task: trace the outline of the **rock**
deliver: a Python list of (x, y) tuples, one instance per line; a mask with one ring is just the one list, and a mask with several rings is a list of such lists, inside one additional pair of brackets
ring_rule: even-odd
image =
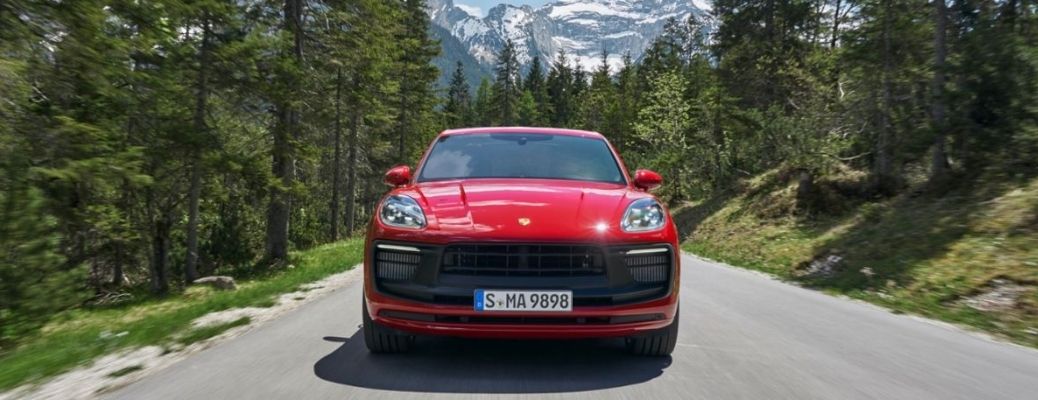
[(809, 263), (806, 267), (801, 269), (799, 273), (800, 276), (810, 278), (819, 278), (823, 279), (832, 277), (841, 268), (843, 261), (843, 257), (835, 254), (830, 254), (826, 256), (817, 258)]
[(966, 298), (962, 301), (967, 306), (980, 311), (1006, 311), (1017, 307), (1018, 299), (1030, 289), (1028, 287), (1007, 279), (993, 279), (987, 283), (986, 289), (980, 293)]
[(99, 333), (99, 339), (106, 340), (121, 338), (127, 336), (129, 332), (127, 331), (122, 331), (118, 333), (113, 333), (110, 331), (106, 330)]
[(195, 280), (193, 283), (197, 285), (206, 285), (221, 290), (234, 290), (237, 288), (235, 280), (231, 277), (227, 276), (208, 276)]

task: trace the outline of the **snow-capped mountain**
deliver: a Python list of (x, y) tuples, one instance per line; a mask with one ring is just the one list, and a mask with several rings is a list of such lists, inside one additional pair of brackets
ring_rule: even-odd
[(428, 4), (430, 18), (434, 24), (444, 29), (467, 49), (468, 53), (484, 66), (492, 65), (496, 60), (496, 55), (509, 37), (516, 45), (520, 63), (526, 65), (535, 57), (540, 57), (542, 62), (550, 62), (560, 49), (565, 50), (571, 61), (575, 60), (588, 70), (596, 68), (600, 63), (603, 48), (610, 54), (608, 60), (614, 72), (620, 66), (623, 53), (629, 52), (637, 60), (660, 32), (669, 18), (682, 20), (693, 14), (707, 19), (708, 2), (701, 0), (560, 0), (537, 7), (500, 4), (488, 10), (486, 16), (481, 17), (470, 12), (471, 7), (454, 5), (454, 0), (430, 0)]

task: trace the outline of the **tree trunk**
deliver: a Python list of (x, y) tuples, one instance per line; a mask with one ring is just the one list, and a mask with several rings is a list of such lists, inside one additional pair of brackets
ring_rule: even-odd
[(199, 214), (199, 205), (201, 189), (202, 174), (201, 157), (196, 156), (192, 168), (190, 180), (189, 195), (189, 211), (186, 236), (186, 256), (184, 272), (185, 283), (189, 284), (200, 277), (197, 270), (198, 258), (198, 236)]
[[(840, 26), (842, 0), (836, 0), (834, 5), (833, 22), (832, 20), (830, 43), (829, 42), (830, 53), (835, 53), (839, 40), (839, 32)], [(838, 100), (841, 98), (840, 93), (840, 83), (839, 79), (841, 73), (839, 60), (836, 60), (833, 65), (832, 76), (831, 75), (833, 96)]]
[(266, 246), (267, 258), (271, 260), (284, 260), (287, 256), (289, 220), (289, 192), (294, 172), (291, 145), (288, 132), (291, 116), (289, 111), (281, 111), (278, 116), (279, 121), (275, 127), (273, 149), (273, 162), (272, 171), (274, 176), (278, 178), (279, 186), (272, 189), (267, 215)]
[(815, 187), (812, 172), (806, 169), (801, 169), (798, 173), (798, 182), (796, 194), (796, 206), (798, 210), (810, 212), (814, 208), (816, 195)]
[(835, 50), (838, 43), (839, 37), (840, 22), (841, 16), (841, 12), (842, 0), (835, 0), (832, 25), (831, 29), (830, 42), (829, 44), (830, 50)]
[(778, 55), (782, 52), (780, 43), (776, 40), (775, 12), (775, 0), (765, 0), (764, 16), (765, 32), (767, 43), (764, 47), (768, 53), (768, 58), (765, 62), (764, 85), (764, 107), (769, 107), (773, 105), (776, 100), (777, 87), (776, 86)]
[(359, 219), (361, 221), (369, 221), (372, 217), (371, 213), (373, 212), (374, 204), (377, 200), (372, 198), (378, 195), (374, 193), (373, 195), (370, 175), (363, 178), (359, 177), (357, 179), (365, 183), (361, 185), (361, 196), (360, 201), (361, 207), (358, 211)]
[[(118, 288), (122, 286), (125, 282), (124, 265), (126, 263), (127, 249), (127, 241), (124, 239), (114, 241), (113, 246), (114, 261), (112, 267), (112, 278), (110, 282), (111, 286)], [(117, 206), (124, 210), (130, 210), (132, 206), (133, 202), (130, 195), (132, 192), (129, 180), (124, 178), (120, 190), (121, 194)], [(133, 132), (132, 127), (133, 118), (128, 118), (128, 127), (131, 127), (127, 132)]]
[(410, 112), (407, 110), (408, 104), (406, 96), (402, 96), (401, 99), (400, 121), (398, 125), (398, 152), (397, 157), (399, 165), (406, 162), (405, 147), (406, 132), (409, 125), (407, 121), (408, 117), (407, 113)]
[[(195, 142), (194, 158), (191, 170), (188, 205), (189, 211), (186, 236), (186, 259), (184, 271), (186, 284), (189, 284), (200, 277), (197, 270), (198, 258), (198, 241), (199, 207), (203, 171), (202, 154), (202, 143)], [(206, 13), (203, 22), (203, 34), (199, 57), (199, 68), (196, 85), (197, 89), (195, 106), (193, 118), (193, 129), (198, 137), (207, 138), (208, 127), (205, 119), (209, 92), (208, 78), (211, 32), (210, 21)]]
[(948, 165), (946, 150), (945, 119), (946, 107), (944, 97), (946, 46), (946, 7), (945, 0), (935, 0), (935, 29), (934, 46), (935, 50), (934, 73), (932, 85), (933, 99), (931, 118), (931, 124), (935, 137), (931, 167), (931, 183), (939, 183), (944, 181), (947, 175)]
[(892, 9), (891, 0), (884, 0), (884, 6), (882, 30), (883, 51), (882, 58), (882, 101), (879, 114), (879, 131), (875, 145), (874, 183), (877, 190), (884, 194), (892, 194), (894, 187), (892, 145), (893, 135), (890, 117), (893, 101), (892, 76), (893, 69), (892, 58), (891, 31), (892, 27), (891, 18)]
[[(284, 73), (281, 78), (288, 81), (289, 93), (285, 94), (291, 99), (282, 99), (278, 107), (278, 125), (275, 129), (274, 135), (272, 168), (274, 176), (279, 179), (280, 186), (272, 191), (267, 218), (267, 258), (273, 260), (282, 260), (287, 259), (289, 225), (291, 201), (290, 191), (295, 177), (295, 157), (294, 142), (299, 136), (299, 112), (291, 98), (300, 97), (299, 76), (294, 72)], [(284, 7), (285, 26), (293, 35), (293, 61), (297, 67), (302, 67), (302, 43), (303, 39), (302, 22), (302, 0), (285, 0)]]
[(150, 269), (150, 275), (151, 291), (155, 294), (164, 294), (168, 292), (169, 288), (168, 271), (170, 240), (170, 234), (172, 223), (172, 218), (167, 211), (163, 210), (162, 213), (154, 223), (152, 230), (152, 253)]
[(124, 272), (122, 262), (122, 258), (124, 254), (123, 248), (122, 244), (116, 244), (115, 257), (116, 261), (113, 265), (113, 273), (111, 283), (113, 287), (117, 288), (121, 287), (125, 280)]
[(334, 241), (338, 240), (340, 236), (339, 228), (341, 185), (341, 138), (342, 134), (341, 127), (341, 93), (343, 76), (341, 67), (337, 68), (336, 83), (335, 108), (334, 135), (333, 183), (330, 206), (331, 216), (330, 220), (331, 222), (330, 239)]
[(355, 204), (356, 180), (356, 171), (358, 136), (358, 131), (360, 128), (360, 117), (361, 111), (358, 106), (352, 114), (350, 133), (348, 146), (347, 177), (347, 184), (345, 201), (346, 207), (345, 223), (346, 222), (347, 235), (352, 236), (355, 230)]
[(721, 91), (716, 89), (714, 99), (714, 104), (712, 112), (712, 134), (715, 145), (714, 153), (715, 155), (715, 169), (716, 167), (714, 187), (719, 190), (727, 180), (724, 172), (730, 170), (724, 167), (724, 158), (727, 151), (727, 146), (721, 122)]

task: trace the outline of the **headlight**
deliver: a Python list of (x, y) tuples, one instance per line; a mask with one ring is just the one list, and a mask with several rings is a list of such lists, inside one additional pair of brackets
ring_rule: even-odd
[(647, 198), (637, 200), (631, 203), (624, 214), (620, 224), (623, 231), (628, 232), (642, 232), (660, 229), (664, 225), (666, 218), (662, 207), (656, 200)]
[(404, 228), (419, 229), (425, 227), (426, 223), (426, 218), (419, 204), (412, 197), (397, 195), (386, 197), (382, 205), (380, 213), (380, 219), (382, 223), (391, 226)]

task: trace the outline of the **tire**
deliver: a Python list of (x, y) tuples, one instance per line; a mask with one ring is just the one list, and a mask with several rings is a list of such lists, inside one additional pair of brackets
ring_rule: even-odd
[(626, 339), (627, 349), (635, 355), (644, 356), (662, 357), (671, 355), (676, 347), (679, 328), (679, 310), (675, 314), (673, 322), (668, 326), (648, 334), (629, 337)]
[(362, 311), (364, 342), (371, 353), (403, 353), (409, 351), (415, 336), (402, 334), (382, 326), (376, 323), (372, 320), (366, 307), (366, 301), (362, 299)]

